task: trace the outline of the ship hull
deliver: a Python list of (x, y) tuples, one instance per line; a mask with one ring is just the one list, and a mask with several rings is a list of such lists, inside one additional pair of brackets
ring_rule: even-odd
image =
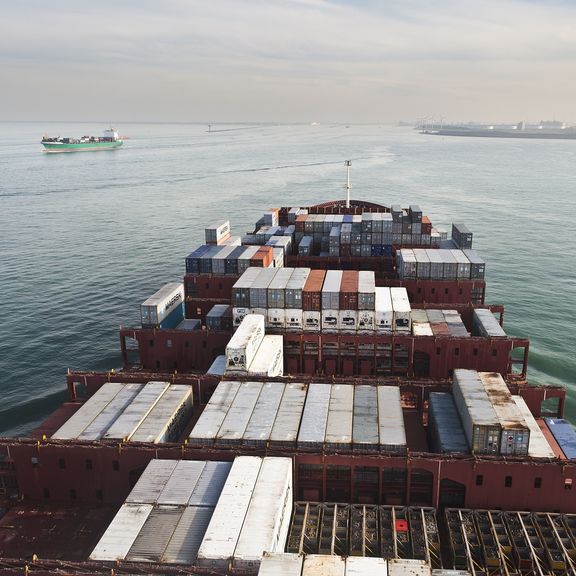
[(67, 143), (55, 142), (42, 142), (46, 152), (50, 153), (67, 152), (92, 151), (118, 149), (123, 143), (122, 139), (118, 141), (106, 142)]
[(576, 132), (565, 133), (543, 132), (510, 131), (488, 130), (428, 130), (421, 132), (423, 134), (441, 136), (475, 137), (484, 138), (501, 138), (524, 139), (540, 139), (563, 140), (576, 140)]

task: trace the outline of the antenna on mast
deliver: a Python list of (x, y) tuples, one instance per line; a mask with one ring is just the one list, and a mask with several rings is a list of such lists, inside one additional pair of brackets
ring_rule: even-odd
[(348, 160), (344, 162), (347, 169), (347, 180), (346, 189), (347, 193), (346, 200), (346, 208), (350, 208), (350, 191), (351, 187), (350, 182), (350, 174), (351, 160)]

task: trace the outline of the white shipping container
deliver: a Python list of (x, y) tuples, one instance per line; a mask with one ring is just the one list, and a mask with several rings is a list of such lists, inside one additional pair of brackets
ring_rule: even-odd
[(121, 383), (106, 383), (87, 400), (80, 407), (52, 436), (52, 438), (59, 439), (68, 439), (77, 438), (83, 431), (114, 398), (125, 386)]
[(222, 444), (236, 444), (241, 442), (249, 420), (257, 401), (262, 388), (263, 384), (259, 382), (243, 382), (240, 387), (228, 412), (216, 436), (216, 442)]
[(344, 332), (355, 333), (357, 328), (357, 319), (358, 315), (356, 310), (339, 310), (338, 317), (338, 330)]
[(357, 329), (359, 333), (370, 333), (374, 331), (375, 325), (375, 312), (372, 310), (358, 310), (358, 314)]
[(264, 384), (243, 436), (243, 443), (256, 446), (264, 445), (269, 439), (276, 416), (285, 388), (284, 384), (277, 382)]
[(252, 313), (251, 308), (235, 307), (232, 309), (233, 323), (233, 327), (236, 328), (241, 324), (244, 318), (248, 315)]
[(307, 392), (307, 385), (292, 383), (286, 385), (270, 437), (271, 444), (294, 446), (296, 442), (297, 437)]
[(153, 459), (149, 463), (125, 501), (125, 503), (140, 504), (155, 504), (165, 485), (176, 467), (178, 460)]
[(303, 330), (306, 332), (320, 332), (321, 328), (321, 313), (318, 311), (303, 311)]
[(326, 332), (328, 333), (333, 332), (337, 332), (338, 330), (339, 311), (336, 309), (323, 309), (321, 314), (322, 332)]
[(110, 561), (123, 560), (128, 553), (132, 545), (136, 539), (140, 531), (153, 509), (153, 505), (149, 504), (123, 504), (104, 534), (90, 555), (90, 560), (103, 561)]
[(248, 370), (248, 374), (265, 377), (277, 377), (283, 375), (283, 362), (284, 358), (283, 351), (283, 335), (266, 335), (263, 340)]
[(123, 388), (98, 415), (93, 420), (82, 432), (78, 437), (80, 440), (97, 440), (102, 438), (112, 425), (140, 392), (144, 388), (144, 384), (126, 384)]
[(377, 390), (378, 394), (378, 412), (379, 442), (381, 451), (397, 453), (404, 453), (406, 450), (406, 437), (400, 391), (399, 387), (389, 386), (379, 386)]
[(209, 445), (213, 444), (215, 438), (232, 404), (240, 386), (240, 382), (225, 381), (219, 383), (189, 436), (189, 443), (192, 445)]
[(141, 305), (141, 319), (143, 327), (157, 326), (173, 311), (184, 302), (184, 286), (182, 282), (170, 282), (165, 285), (148, 299)]
[(205, 240), (207, 244), (219, 243), (226, 237), (231, 233), (230, 222), (227, 220), (208, 225), (205, 229)]
[(198, 565), (219, 572), (226, 573), (230, 561), (233, 557), (255, 486), (262, 462), (262, 458), (247, 456), (240, 456), (235, 459), (198, 552)]
[(304, 556), (300, 554), (286, 553), (275, 553), (265, 552), (262, 558), (259, 571), (257, 576), (301, 576), (302, 568), (304, 560)]
[(246, 371), (253, 359), (263, 339), (265, 331), (265, 320), (263, 315), (249, 314), (243, 320), (226, 347), (227, 367), (227, 371), (231, 370)]
[(350, 556), (346, 558), (346, 576), (388, 576), (388, 569), (387, 561), (382, 558)]
[(375, 330), (378, 332), (387, 333), (391, 333), (393, 329), (393, 309), (390, 288), (386, 287), (378, 287), (375, 291)]
[(139, 426), (154, 407), (169, 386), (168, 382), (148, 382), (112, 425), (104, 435), (104, 438), (128, 441)]
[(267, 312), (267, 326), (273, 329), (285, 329), (285, 309), (271, 308)]
[(334, 449), (342, 448), (345, 449), (351, 449), (352, 437), (353, 409), (354, 385), (332, 385), (328, 415), (325, 438), (326, 445)]
[(183, 460), (179, 460), (173, 472), (158, 497), (157, 504), (162, 505), (186, 506), (206, 465), (206, 461)]
[(431, 576), (431, 566), (425, 560), (405, 559), (399, 559), (395, 558), (388, 561), (388, 576)]
[(311, 555), (306, 555), (303, 566), (302, 576), (345, 576), (345, 559), (339, 556), (323, 555)]
[(555, 455), (542, 431), (538, 425), (535, 418), (524, 400), (521, 396), (513, 395), (512, 398), (517, 406), (530, 430), (530, 434), (528, 454), (532, 457), (543, 458), (555, 458)]
[(285, 327), (287, 331), (295, 332), (302, 331), (303, 327), (303, 313), (302, 309), (289, 308), (285, 310)]
[(412, 331), (414, 336), (433, 336), (433, 332), (430, 325), (427, 321), (426, 323), (412, 323)]
[(237, 573), (254, 573), (258, 570), (262, 556), (265, 551), (275, 552), (284, 550), (287, 530), (290, 520), (292, 509), (292, 462), (290, 458), (265, 457), (263, 461), (234, 554), (233, 571)]
[(193, 407), (192, 387), (185, 385), (170, 385), (154, 407), (138, 427), (130, 439), (131, 442), (150, 442), (154, 443), (171, 442), (176, 442), (191, 418)]
[(324, 442), (331, 392), (331, 384), (311, 383), (308, 387), (308, 392), (301, 420), (298, 436), (298, 447), (307, 448), (321, 449)]
[(411, 328), (411, 308), (406, 288), (400, 287), (391, 287), (390, 291), (394, 316), (394, 331), (401, 332), (410, 332)]

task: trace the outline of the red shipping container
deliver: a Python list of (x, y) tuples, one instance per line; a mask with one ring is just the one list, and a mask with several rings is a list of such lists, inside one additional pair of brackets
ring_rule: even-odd
[(304, 286), (302, 296), (303, 310), (308, 311), (321, 311), (322, 297), (322, 288), (326, 272), (325, 270), (312, 270), (309, 275)]
[(340, 310), (356, 310), (358, 307), (358, 271), (348, 270), (350, 271), (343, 271), (340, 289), (339, 300)]
[(432, 226), (430, 219), (426, 216), (423, 216), (422, 219), (421, 229), (421, 233), (427, 235), (431, 234)]
[(299, 215), (296, 217), (295, 224), (295, 231), (300, 232), (304, 232), (305, 230), (305, 223), (307, 219), (308, 215)]

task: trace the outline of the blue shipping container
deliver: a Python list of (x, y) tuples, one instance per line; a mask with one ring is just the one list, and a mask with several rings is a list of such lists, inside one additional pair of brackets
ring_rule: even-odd
[(202, 245), (191, 253), (186, 257), (186, 273), (193, 274), (198, 274), (199, 272), (198, 258), (202, 256), (211, 246), (206, 245)]
[(549, 429), (553, 435), (556, 441), (568, 459), (576, 459), (576, 430), (569, 422), (563, 419), (545, 418), (545, 421)]

